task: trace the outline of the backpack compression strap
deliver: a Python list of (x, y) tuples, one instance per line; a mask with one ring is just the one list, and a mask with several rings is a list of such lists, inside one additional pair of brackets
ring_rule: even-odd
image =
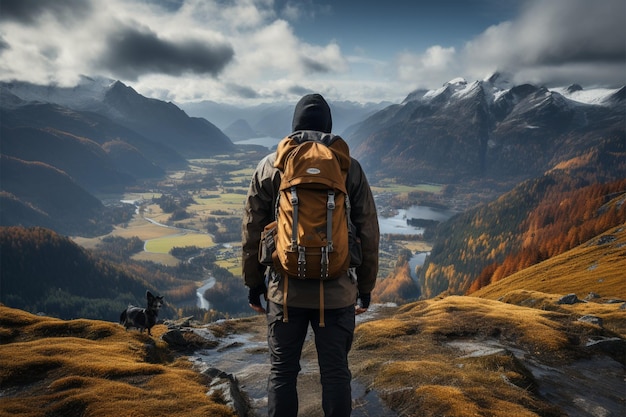
[(298, 237), (297, 232), (298, 226), (297, 228), (298, 222), (298, 198), (296, 189), (295, 185), (290, 188), (291, 192), (291, 202), (293, 209), (293, 220), (292, 233), (291, 246), (290, 251), (296, 251), (297, 247), (298, 247), (297, 242)]
[[(296, 186), (290, 187), (291, 197), (291, 202), (293, 209), (293, 219), (291, 245), (291, 251), (298, 251), (298, 274), (299, 278), (305, 278), (306, 272), (306, 254), (305, 247), (298, 245), (298, 210), (299, 200), (297, 195)], [(335, 208), (335, 192), (332, 190), (328, 190), (327, 197), (327, 223), (326, 227), (327, 237), (327, 246), (321, 248), (321, 279), (328, 278), (329, 268), (329, 259), (328, 254), (334, 251), (332, 236), (332, 224), (333, 212)], [(346, 196), (347, 215), (350, 211), (350, 206)]]
[(321, 248), (321, 278), (324, 279), (328, 278), (329, 270), (329, 258), (328, 256), (329, 252), (333, 252), (332, 227), (333, 210), (335, 209), (335, 194), (333, 190), (328, 190), (327, 205), (327, 220), (326, 222), (327, 226), (326, 230), (327, 238), (327, 246)]
[(291, 251), (298, 251), (298, 277), (304, 280), (306, 273), (306, 268), (305, 247), (298, 245), (298, 212), (299, 200), (297, 194), (296, 187), (292, 186), (290, 189), (291, 193), (291, 199), (290, 199), (293, 209), (293, 222), (292, 226)]

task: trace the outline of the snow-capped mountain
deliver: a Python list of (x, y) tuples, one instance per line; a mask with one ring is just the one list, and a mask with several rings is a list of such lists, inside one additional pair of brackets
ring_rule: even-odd
[(100, 77), (93, 78), (82, 76), (79, 82), (75, 87), (44, 86), (23, 82), (2, 83), (1, 85), (13, 94), (28, 102), (34, 102), (53, 103), (67, 107), (76, 110), (90, 110), (97, 109), (103, 101), (108, 90), (114, 85), (116, 81), (111, 79)]
[[(499, 99), (509, 91), (515, 87), (499, 73), (495, 73), (481, 81), (476, 81), (469, 83), (463, 78), (459, 77), (449, 81), (440, 88), (433, 90), (417, 90), (409, 94), (402, 103), (416, 100), (426, 102), (443, 98), (460, 99), (476, 93), (480, 90), (486, 94), (487, 103), (496, 104)], [(546, 89), (548, 92), (557, 93), (572, 101), (584, 104), (603, 105), (611, 105), (614, 98), (626, 91), (626, 87), (612, 89), (606, 88), (598, 88), (584, 89), (579, 84), (574, 84), (569, 86)]]
[(626, 111), (625, 89), (594, 89), (586, 91), (579, 86), (553, 90), (531, 84), (511, 85), (498, 73), (483, 80), (470, 82), (460, 78), (454, 79), (435, 90), (418, 90), (410, 93), (401, 104), (389, 106), (349, 130), (345, 135), (354, 155), (359, 158), (367, 170), (378, 177), (444, 183), (483, 179), (505, 181), (536, 176), (564, 161), (584, 154), (594, 147), (624, 147)]

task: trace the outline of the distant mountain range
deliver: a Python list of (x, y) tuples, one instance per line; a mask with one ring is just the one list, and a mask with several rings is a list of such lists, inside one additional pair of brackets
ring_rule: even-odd
[[(100, 231), (107, 227), (102, 222), (117, 215), (103, 213), (106, 208), (100, 204), (81, 206), (82, 201), (99, 201), (92, 195), (121, 191), (139, 181), (161, 178), (168, 170), (185, 168), (187, 159), (234, 153), (237, 148), (228, 136), (209, 120), (234, 118), (228, 131), (237, 140), (263, 136), (282, 137), (290, 131), (293, 104), (267, 104), (244, 109), (225, 105), (207, 106), (206, 102), (195, 106), (204, 117), (191, 117), (175, 104), (145, 97), (121, 82), (108, 79), (83, 77), (80, 83), (74, 87), (43, 86), (22, 82), (0, 83), (0, 128), (1, 152), (3, 159), (1, 196), (4, 202), (0, 217), (0, 225), (39, 225), (49, 227), (61, 233)], [(353, 103), (337, 103), (338, 126), (358, 121), (385, 104), (361, 105)], [(54, 180), (54, 196), (43, 189), (42, 175)], [(53, 196), (64, 197), (51, 201)], [(83, 199), (78, 194), (92, 197)]]
[(368, 173), (375, 178), (392, 178), (412, 182), (460, 183), (472, 180), (516, 182), (537, 176), (562, 162), (583, 154), (600, 145), (612, 144), (623, 151), (626, 135), (626, 88), (585, 90), (576, 85), (563, 89), (552, 90), (530, 84), (511, 86), (497, 73), (487, 79), (470, 83), (462, 79), (451, 80), (438, 90), (415, 90), (400, 104), (389, 106), (347, 130), (345, 137), (351, 147), (353, 155), (359, 158)]
[[(40, 86), (22, 82), (8, 83), (0, 83), (3, 96), (3, 111), (10, 111), (23, 106), (44, 103), (57, 105), (72, 111), (95, 114), (106, 119), (110, 123), (133, 131), (135, 136), (140, 135), (149, 143), (161, 145), (168, 148), (166, 152), (174, 152), (188, 158), (206, 156), (221, 152), (228, 152), (234, 150), (231, 141), (214, 125), (206, 120), (190, 117), (174, 104), (144, 97), (131, 88), (118, 81), (98, 78), (94, 79), (84, 77), (81, 83), (72, 88), (66, 88), (50, 86)], [(8, 93), (14, 97), (5, 97)], [(74, 127), (65, 125), (70, 129)]]
[[(470, 83), (460, 79), (452, 80), (439, 89), (413, 91), (401, 104), (329, 102), (333, 113), (334, 132), (342, 134), (351, 146), (352, 154), (360, 160), (371, 180), (394, 179), (404, 183), (470, 184), (505, 191), (524, 179), (533, 178), (567, 161), (576, 160), (584, 165), (582, 156), (599, 149), (608, 154), (626, 155), (626, 88), (585, 90), (577, 85), (553, 90), (531, 85), (511, 86), (497, 73), (487, 79)], [(267, 104), (244, 108), (208, 102), (175, 104), (147, 98), (118, 81), (86, 77), (74, 88), (34, 85), (20, 82), (0, 83), (0, 125), (1, 152), (11, 170), (3, 168), (2, 197), (11, 203), (3, 207), (0, 225), (20, 224), (20, 213), (30, 213), (23, 223), (33, 225), (40, 216), (50, 216), (48, 203), (27, 188), (37, 189), (39, 183), (9, 187), (20, 182), (17, 178), (33, 178), (40, 174), (29, 173), (39, 163), (66, 175), (64, 182), (74, 184), (89, 194), (120, 191), (138, 181), (162, 177), (167, 170), (185, 168), (187, 159), (235, 152), (237, 148), (228, 135), (239, 141), (254, 136), (282, 137), (290, 131), (294, 103)], [(606, 166), (607, 177), (626, 177), (622, 169)], [(67, 199), (66, 214), (76, 210)], [(27, 207), (31, 209), (11, 211), (9, 207)], [(59, 195), (75, 192), (58, 189)], [(588, 158), (589, 164), (603, 159)], [(92, 208), (81, 212), (92, 213)]]
[[(195, 102), (179, 103), (179, 106), (191, 115), (205, 118), (214, 123), (224, 131), (232, 132), (238, 125), (240, 130), (244, 121), (249, 127), (245, 135), (231, 137), (234, 141), (266, 136), (277, 138), (282, 138), (290, 133), (294, 109), (296, 102), (282, 103), (268, 103), (246, 107), (226, 105), (210, 101)], [(333, 101), (327, 97), (332, 112), (333, 124), (333, 133), (341, 134), (349, 127), (362, 121), (376, 112), (383, 109), (392, 104), (389, 102), (369, 103), (364, 104), (346, 101)], [(241, 132), (235, 129), (235, 136)]]
[[(0, 129), (2, 164), (2, 197), (7, 203), (2, 206), (0, 225), (38, 225), (50, 227), (61, 233), (101, 231), (107, 226), (101, 223), (112, 215), (102, 213), (106, 209), (92, 194), (121, 191), (128, 186), (145, 179), (162, 177), (167, 170), (185, 168), (188, 158), (206, 157), (219, 153), (230, 153), (236, 148), (228, 137), (216, 127), (204, 119), (190, 117), (173, 104), (146, 98), (118, 81), (85, 78), (82, 83), (73, 88), (34, 85), (26, 83), (0, 83)], [(98, 207), (80, 204), (88, 200), (98, 202)], [(45, 189), (45, 185), (54, 179), (54, 188)], [(81, 193), (92, 198), (77, 197)]]

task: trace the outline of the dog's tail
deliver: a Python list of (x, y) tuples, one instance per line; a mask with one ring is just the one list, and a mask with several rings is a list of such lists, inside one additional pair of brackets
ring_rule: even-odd
[(127, 315), (127, 311), (125, 310), (121, 313), (119, 323), (123, 325), (126, 323)]

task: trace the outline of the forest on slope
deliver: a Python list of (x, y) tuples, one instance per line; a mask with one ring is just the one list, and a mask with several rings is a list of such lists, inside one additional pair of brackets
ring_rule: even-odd
[[(228, 272), (215, 264), (215, 257), (210, 253), (200, 253), (199, 248), (175, 248), (172, 253), (184, 259), (194, 255), (194, 262), (182, 262), (174, 268), (152, 262), (131, 260), (132, 255), (143, 250), (143, 241), (137, 238), (106, 237), (94, 250), (83, 248), (68, 238), (60, 235), (49, 229), (38, 227), (26, 228), (14, 226), (0, 228), (0, 269), (2, 273), (0, 284), (0, 302), (8, 306), (63, 319), (90, 318), (117, 322), (121, 311), (129, 305), (145, 306), (146, 289), (165, 297), (166, 304), (160, 314), (160, 318), (194, 315), (201, 320), (209, 320), (240, 314), (247, 306), (243, 284)], [(206, 311), (196, 307), (198, 280), (202, 279), (207, 270), (220, 281), (207, 296), (216, 310)]]
[(439, 226), (437, 230), (437, 239), (424, 266), (418, 273), (420, 288), (424, 297), (429, 298), (441, 293), (464, 294), (501, 279), (513, 273), (570, 249), (610, 228), (626, 222), (626, 179), (615, 180), (604, 183), (590, 183), (579, 176), (573, 176), (568, 172), (559, 170), (548, 173), (541, 178), (524, 182), (495, 201), (461, 214)]

